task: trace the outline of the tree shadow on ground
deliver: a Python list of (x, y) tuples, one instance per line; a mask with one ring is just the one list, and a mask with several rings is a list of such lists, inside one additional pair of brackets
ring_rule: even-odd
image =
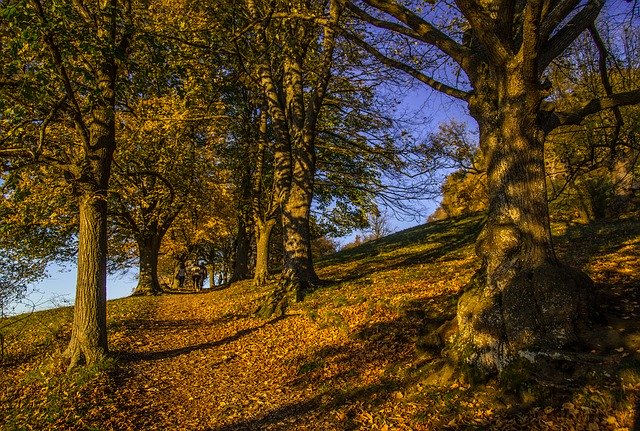
[[(625, 334), (591, 351), (568, 352), (565, 356), (544, 358), (534, 369), (516, 369), (500, 380), (493, 378), (462, 391), (447, 384), (446, 374), (438, 384), (430, 387), (443, 359), (438, 352), (416, 350), (416, 340), (455, 315), (455, 301), (447, 301), (452, 295), (437, 298), (425, 297), (402, 305), (403, 317), (353, 329), (350, 342), (345, 345), (326, 345), (298, 360), (298, 375), (290, 382), (290, 386), (312, 395), (297, 402), (279, 406), (260, 415), (212, 428), (215, 431), (282, 430), (322, 423), (320, 417), (332, 417), (329, 419), (329, 428), (340, 424), (339, 429), (374, 429), (383, 423), (366, 423), (360, 413), (384, 410), (383, 404), (395, 401), (396, 393), (421, 406), (410, 420), (431, 429), (528, 429), (533, 424), (541, 429), (549, 426), (544, 422), (583, 429), (593, 423), (601, 425), (617, 402), (629, 402), (625, 397), (625, 372), (636, 378), (640, 387), (640, 360), (637, 354), (631, 352), (640, 351), (640, 324), (636, 310), (640, 312), (640, 279), (637, 270), (597, 268), (595, 279), (611, 279), (613, 283), (598, 283), (597, 289), (610, 297), (602, 305), (611, 322), (617, 318), (612, 328)], [(472, 244), (482, 226), (482, 218), (451, 220), (441, 224), (422, 226), (324, 259), (319, 267), (359, 262), (346, 273), (336, 275), (334, 283), (363, 279), (376, 272), (451, 259), (464, 247)], [(592, 226), (593, 235), (584, 234), (584, 227), (569, 229), (558, 240), (561, 260), (585, 270), (588, 263), (597, 262), (600, 256), (620, 251), (640, 234), (640, 224), (614, 230), (623, 232), (622, 237), (612, 239), (605, 224)], [(571, 410), (581, 397), (601, 397), (612, 401), (595, 402), (581, 410)], [(474, 416), (473, 406), (484, 402), (486, 416)], [(456, 378), (473, 383), (473, 376), (451, 374), (449, 384)], [(371, 378), (367, 374), (373, 365), (382, 371), (381, 375)], [(404, 250), (419, 241), (434, 246)], [(640, 419), (635, 418), (634, 428), (640, 430)], [(438, 415), (444, 422), (429, 422)]]
[[(606, 411), (584, 409), (580, 418), (572, 416), (576, 411), (567, 410), (588, 387), (605, 387), (615, 397), (624, 391), (617, 376), (624, 370), (640, 371), (638, 355), (627, 357), (613, 351), (606, 354), (577, 354), (572, 358), (551, 358), (530, 374), (512, 374), (505, 380), (491, 379), (475, 384), (472, 377), (457, 370), (448, 376), (445, 360), (437, 353), (420, 351), (415, 348), (415, 339), (455, 315), (453, 306), (443, 312), (437, 307), (432, 307), (425, 301), (417, 300), (403, 306), (404, 315), (394, 320), (364, 325), (355, 329), (348, 345), (326, 345), (298, 359), (298, 372), (288, 385), (301, 393), (312, 393), (306, 399), (279, 406), (260, 415), (209, 429), (213, 431), (280, 430), (303, 428), (311, 423), (347, 430), (380, 428), (384, 423), (394, 429), (393, 416), (366, 417), (367, 412), (389, 411), (389, 403), (414, 403), (419, 406), (407, 420), (430, 429), (527, 429), (533, 423), (545, 428), (545, 421), (563, 426), (579, 420), (578, 429), (593, 422), (600, 423)], [(484, 418), (478, 413), (493, 411)], [(457, 384), (466, 385), (464, 392)], [(452, 420), (456, 417), (460, 420), (454, 424)]]
[[(416, 227), (376, 240), (368, 242), (356, 248), (345, 250), (320, 260), (317, 265), (318, 269), (329, 266), (336, 268), (318, 288), (329, 287), (341, 283), (365, 279), (376, 272), (394, 270), (437, 261), (445, 261), (458, 259), (463, 248), (472, 245), (475, 241), (483, 226), (485, 217), (483, 213), (472, 216), (457, 217)], [(356, 266), (349, 266), (348, 271), (343, 271), (342, 265), (347, 265), (353, 262), (357, 262)]]
[[(188, 354), (195, 351), (200, 351), (219, 347), (236, 341), (252, 333), (260, 330), (267, 326), (272, 325), (288, 317), (286, 316), (280, 316), (256, 326), (240, 330), (234, 334), (219, 340), (185, 346), (179, 348), (156, 351), (144, 352), (138, 352), (118, 350), (112, 352), (114, 357), (124, 365), (131, 362), (148, 361), (156, 361), (171, 358)], [(211, 321), (194, 320), (176, 321), (145, 321), (125, 322), (125, 328), (128, 324), (139, 325), (143, 325), (146, 329), (154, 331), (160, 328), (169, 330), (176, 329), (188, 331), (207, 325), (211, 325), (222, 324), (238, 318), (238, 316), (227, 316), (222, 318)]]
[[(571, 403), (590, 386), (605, 388), (613, 398), (624, 393), (622, 372), (635, 373), (640, 383), (640, 359), (634, 354), (625, 356), (640, 338), (640, 326), (634, 313), (628, 320), (623, 318), (636, 309), (632, 302), (640, 302), (640, 284), (637, 270), (627, 274), (621, 267), (614, 284), (599, 283), (598, 290), (613, 293), (603, 306), (625, 331), (620, 341), (623, 352), (616, 351), (618, 344), (613, 343), (592, 355), (588, 353), (575, 356), (578, 360), (550, 359), (547, 367), (532, 375), (515, 373), (511, 382), (492, 380), (487, 384), (472, 385), (465, 392), (447, 385), (446, 375), (438, 385), (429, 386), (443, 358), (436, 352), (416, 350), (416, 340), (455, 315), (455, 301), (451, 301), (452, 294), (438, 297), (425, 296), (400, 305), (399, 317), (387, 321), (363, 324), (351, 329), (349, 340), (344, 344), (327, 344), (296, 359), (297, 373), (287, 384), (290, 390), (304, 395), (297, 401), (278, 406), (254, 416), (207, 428), (214, 431), (309, 429), (309, 424), (328, 424), (330, 428), (349, 429), (373, 429), (382, 423), (366, 423), (362, 412), (381, 410), (401, 398), (420, 406), (409, 420), (430, 429), (527, 429), (533, 421), (542, 429), (546, 426), (544, 421), (576, 420), (565, 406)], [(423, 241), (433, 241), (435, 247), (400, 253), (396, 260), (383, 254), (401, 248), (389, 240), (379, 245), (372, 244), (366, 253), (361, 250), (354, 251), (351, 258), (333, 257), (332, 265), (346, 263), (357, 256), (367, 261), (348, 271), (354, 280), (388, 268), (416, 265), (432, 259), (451, 259), (451, 254), (472, 243), (481, 225), (480, 219), (472, 222), (459, 221), (457, 235), (449, 235), (442, 225), (436, 230), (416, 230), (398, 239), (408, 245), (414, 243), (419, 232)], [(584, 238), (569, 231), (558, 241), (565, 250), (559, 254), (571, 264), (583, 268), (608, 250), (605, 238)], [(219, 340), (160, 352), (165, 358), (216, 347), (239, 339), (260, 328), (249, 328)], [(493, 408), (495, 413), (488, 417), (472, 417), (466, 406), (479, 400)], [(583, 414), (581, 425), (603, 421), (594, 410)], [(566, 251), (574, 251), (579, 260), (566, 257)], [(449, 423), (457, 415), (464, 415), (462, 422)], [(435, 412), (446, 422), (432, 422)], [(631, 231), (619, 244), (638, 235)], [(155, 359), (141, 356), (132, 360), (143, 361)], [(621, 250), (620, 246), (611, 245), (609, 251)], [(635, 418), (635, 429), (640, 429), (640, 419)], [(599, 276), (605, 278), (613, 276), (602, 271)], [(371, 375), (372, 368), (380, 372)], [(184, 325), (198, 324), (195, 320)], [(380, 419), (392, 420), (390, 416)]]
[(572, 224), (567, 227), (564, 233), (556, 238), (556, 250), (561, 257), (577, 267), (583, 268), (606, 255), (614, 254), (624, 248), (637, 242), (640, 235), (640, 221), (629, 219), (611, 220), (593, 222), (587, 225), (579, 224)]
[[(217, 431), (263, 430), (281, 430), (303, 428), (311, 423), (333, 426), (340, 422), (340, 429), (349, 430), (367, 428), (358, 415), (367, 409), (372, 409), (394, 399), (400, 393), (406, 392), (424, 377), (420, 372), (407, 372), (407, 368), (415, 368), (415, 363), (425, 359), (429, 363), (434, 359), (431, 355), (425, 356), (414, 348), (416, 338), (430, 331), (452, 316), (451, 302), (447, 302), (451, 308), (443, 311), (437, 302), (447, 296), (407, 302), (401, 309), (401, 317), (387, 321), (363, 325), (354, 329), (347, 345), (335, 344), (325, 345), (296, 359), (297, 373), (288, 383), (290, 390), (300, 393), (312, 393), (312, 396), (294, 403), (283, 405), (266, 412), (259, 417), (249, 418), (210, 429)], [(339, 414), (341, 419), (326, 420)]]

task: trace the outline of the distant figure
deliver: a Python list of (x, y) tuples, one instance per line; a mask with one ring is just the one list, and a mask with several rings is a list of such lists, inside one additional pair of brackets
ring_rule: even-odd
[(192, 265), (189, 270), (192, 280), (193, 286), (193, 290), (198, 291), (201, 287), (202, 274), (200, 266), (195, 262)]
[(179, 287), (181, 290), (184, 286), (184, 284), (186, 277), (186, 271), (185, 264), (184, 262), (180, 262), (179, 268), (176, 277), (178, 281)]

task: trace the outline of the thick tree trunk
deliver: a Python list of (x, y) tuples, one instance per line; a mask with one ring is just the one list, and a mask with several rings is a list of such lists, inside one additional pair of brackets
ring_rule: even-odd
[(158, 267), (158, 257), (161, 241), (161, 237), (157, 235), (138, 239), (139, 261), (139, 270), (138, 283), (132, 295), (155, 295), (161, 293), (162, 289), (159, 282), (157, 269)]
[(256, 263), (254, 275), (254, 284), (258, 286), (265, 285), (269, 277), (269, 249), (271, 234), (276, 222), (276, 219), (270, 219), (266, 221), (257, 223), (256, 234), (257, 238), (256, 249)]
[(288, 286), (287, 290), (291, 293), (293, 299), (300, 301), (304, 292), (318, 283), (318, 278), (315, 273), (311, 256), (311, 246), (309, 220), (312, 195), (311, 191), (301, 187), (293, 187), (283, 211), (284, 257), (283, 278)]
[(76, 294), (71, 340), (64, 354), (70, 361), (69, 368), (73, 368), (83, 361), (88, 364), (93, 364), (104, 358), (108, 351), (106, 325), (106, 267), (107, 245), (107, 208), (105, 196), (97, 193), (85, 192), (79, 198), (79, 239)]
[(300, 135), (293, 151), (293, 167), (285, 198), (281, 204), (282, 216), (284, 259), (281, 283), (260, 307), (256, 314), (262, 317), (285, 314), (289, 301), (297, 302), (302, 300), (304, 293), (318, 284), (319, 280), (314, 270), (311, 252), (310, 216), (314, 187), (315, 165), (314, 137), (309, 134)]
[(105, 86), (102, 90), (105, 104), (94, 108), (84, 148), (84, 158), (79, 163), (74, 185), (78, 193), (80, 222), (79, 229), (78, 267), (74, 316), (71, 339), (64, 355), (69, 359), (69, 369), (73, 368), (83, 361), (90, 365), (102, 359), (108, 353), (106, 321), (106, 264), (108, 255), (107, 244), (107, 193), (115, 145), (115, 91), (115, 64), (106, 61), (100, 75)]
[[(528, 103), (527, 95), (504, 94), (494, 105), (486, 104), (473, 112), (480, 125), (482, 147), (488, 164), (487, 173), (489, 205), (487, 222), (477, 242), (477, 252), (482, 260), (482, 266), (459, 300), (457, 314), (457, 332), (449, 352), (457, 359), (471, 363), (489, 372), (500, 371), (516, 357), (523, 356), (530, 358), (538, 352), (562, 349), (580, 343), (580, 335), (589, 317), (589, 301), (592, 283), (584, 273), (561, 264), (555, 256), (551, 234), (547, 202), (543, 145), (544, 135), (537, 125), (535, 103)], [(486, 110), (486, 106), (497, 106), (497, 110)]]

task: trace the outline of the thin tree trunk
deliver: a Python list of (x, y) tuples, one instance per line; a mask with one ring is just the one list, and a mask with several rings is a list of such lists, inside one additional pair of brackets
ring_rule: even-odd
[(158, 267), (158, 254), (160, 249), (161, 239), (157, 234), (149, 237), (139, 239), (138, 243), (139, 257), (139, 271), (138, 284), (134, 291), (133, 295), (155, 295), (161, 293), (162, 289), (159, 282), (157, 269)]
[(238, 222), (238, 233), (236, 237), (234, 254), (233, 269), (230, 282), (234, 282), (250, 278), (249, 261), (249, 256), (251, 249), (251, 240), (244, 214), (240, 214)]
[(207, 265), (206, 266), (209, 279), (209, 288), (212, 290), (216, 288), (215, 275), (215, 268), (216, 268), (215, 264), (211, 263)]

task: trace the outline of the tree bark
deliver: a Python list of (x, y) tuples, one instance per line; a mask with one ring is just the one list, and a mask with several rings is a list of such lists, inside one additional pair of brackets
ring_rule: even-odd
[(541, 98), (538, 92), (530, 88), (517, 69), (503, 72), (499, 87), (478, 96), (469, 106), (480, 126), (481, 146), (488, 164), (487, 171), (489, 202), (487, 221), (475, 247), (483, 263), (459, 300), (457, 314), (458, 330), (449, 351), (457, 359), (471, 363), (489, 372), (500, 371), (516, 357), (524, 355), (528, 357), (542, 351), (557, 350), (578, 344), (589, 316), (592, 281), (583, 273), (560, 263), (554, 253), (548, 210), (545, 175), (544, 152), (544, 133), (537, 123), (537, 113)]
[(158, 256), (162, 238), (158, 235), (153, 235), (138, 239), (139, 261), (139, 272), (138, 283), (132, 295), (155, 295), (161, 293), (162, 289), (159, 282), (157, 269), (158, 267)]
[(100, 104), (92, 109), (91, 123), (88, 128), (88, 139), (84, 144), (84, 157), (78, 164), (74, 186), (78, 194), (80, 223), (79, 230), (78, 268), (75, 305), (71, 339), (64, 354), (69, 360), (69, 369), (74, 368), (83, 361), (88, 365), (98, 362), (108, 353), (106, 319), (106, 264), (108, 255), (107, 244), (107, 192), (116, 143), (115, 138), (115, 75), (117, 70), (114, 59), (104, 61), (100, 70), (102, 99)]
[(103, 359), (108, 352), (106, 325), (106, 267), (107, 245), (107, 214), (106, 195), (86, 192), (80, 197), (79, 212), (79, 240), (76, 293), (71, 340), (64, 354), (69, 360), (69, 368), (73, 368), (83, 361), (87, 364), (93, 364)]
[(314, 187), (315, 165), (315, 153), (312, 136), (308, 136), (294, 144), (293, 170), (286, 198), (282, 203), (282, 216), (284, 260), (280, 283), (255, 313), (261, 317), (269, 317), (273, 315), (282, 315), (286, 312), (289, 302), (297, 302), (302, 300), (305, 292), (318, 284), (319, 280), (314, 270), (311, 252), (311, 240), (309, 220)]
[(256, 250), (256, 263), (254, 275), (254, 284), (260, 286), (266, 284), (269, 277), (269, 248), (272, 231), (277, 219), (269, 219), (264, 222), (260, 221), (256, 221), (257, 228), (256, 235), (257, 239)]
[(311, 253), (311, 239), (309, 221), (311, 205), (313, 194), (313, 184), (314, 168), (303, 161), (294, 174), (294, 179), (291, 190), (286, 201), (283, 206), (284, 257), (283, 278), (292, 299), (300, 302), (305, 291), (315, 286), (319, 281), (314, 269)]

